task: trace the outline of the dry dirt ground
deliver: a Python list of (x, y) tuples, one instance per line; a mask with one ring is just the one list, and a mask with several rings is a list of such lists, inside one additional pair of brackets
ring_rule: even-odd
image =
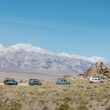
[(0, 88), (0, 110), (110, 110), (110, 80), (105, 80), (104, 83), (100, 83), (92, 84), (86, 79), (72, 79), (70, 85), (56, 85), (54, 80), (51, 80), (43, 81), (43, 85), (41, 86), (30, 86), (29, 87), (28, 82), (24, 83), (21, 83), (17, 86), (9, 86), (3, 85), (3, 83), (1, 81)]

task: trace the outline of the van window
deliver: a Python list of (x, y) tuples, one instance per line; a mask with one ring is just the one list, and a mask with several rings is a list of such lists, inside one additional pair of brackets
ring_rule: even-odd
[(64, 82), (67, 82), (67, 80), (64, 80)]
[(38, 82), (35, 80), (33, 80), (33, 82)]
[(6, 80), (7, 83), (9, 80)]

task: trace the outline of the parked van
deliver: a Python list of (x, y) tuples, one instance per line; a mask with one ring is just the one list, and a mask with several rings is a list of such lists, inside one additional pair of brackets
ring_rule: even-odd
[(13, 78), (7, 78), (4, 80), (4, 84), (7, 85), (17, 85), (19, 83)]
[(89, 78), (90, 83), (99, 83), (99, 82), (103, 83), (103, 80), (98, 77), (93, 77)]
[(29, 79), (29, 85), (42, 85), (42, 82), (40, 80), (36, 79)]
[(58, 80), (57, 78), (56, 84), (60, 84), (65, 85), (66, 84), (70, 84), (70, 81), (67, 80), (63, 78), (59, 78)]

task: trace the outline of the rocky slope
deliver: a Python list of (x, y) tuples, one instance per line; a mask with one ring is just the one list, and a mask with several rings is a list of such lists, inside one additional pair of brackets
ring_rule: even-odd
[(95, 76), (103, 78), (110, 78), (110, 68), (103, 64), (105, 63), (102, 62), (98, 63), (98, 61), (96, 64), (92, 66), (88, 69), (87, 68), (87, 72), (86, 70), (84, 76), (87, 77), (94, 77)]

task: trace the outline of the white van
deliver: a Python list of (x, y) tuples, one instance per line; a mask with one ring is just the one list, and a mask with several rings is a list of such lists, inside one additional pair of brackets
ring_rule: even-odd
[(93, 77), (89, 78), (90, 83), (101, 83), (99, 82), (103, 83), (103, 80), (98, 77)]

